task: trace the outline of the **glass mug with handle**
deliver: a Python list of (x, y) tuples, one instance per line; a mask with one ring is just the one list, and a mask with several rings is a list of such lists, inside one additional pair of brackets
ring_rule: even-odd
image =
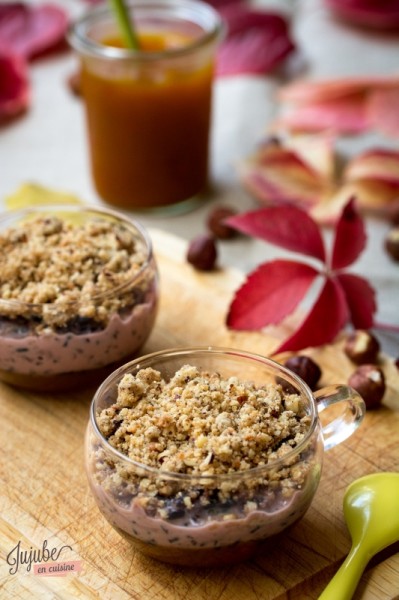
[[(302, 517), (310, 505), (320, 481), (324, 453), (354, 433), (365, 415), (365, 404), (357, 392), (345, 385), (332, 386), (313, 393), (297, 375), (270, 359), (239, 350), (213, 347), (164, 350), (142, 357), (123, 366), (104, 381), (93, 398), (86, 439), (86, 466), (91, 489), (101, 512), (112, 525), (143, 553), (163, 561), (180, 565), (205, 566), (229, 564), (246, 559), (255, 553), (261, 543), (284, 530)], [(249, 381), (259, 388), (271, 386), (273, 390), (287, 390), (284, 402), (290, 416), (297, 414), (306, 421), (306, 428), (284, 452), (273, 451), (273, 457), (264, 464), (253, 468), (232, 469), (222, 474), (204, 474), (194, 468), (191, 473), (171, 472), (159, 465), (155, 467), (127, 456), (101, 432), (101, 412), (115, 406), (119, 383), (125, 374), (134, 376), (144, 369), (155, 369), (167, 383), (185, 364), (201, 373), (214, 373), (231, 383)], [(322, 426), (318, 414), (326, 409), (331, 409), (335, 416)], [(131, 431), (136, 431), (134, 422)]]

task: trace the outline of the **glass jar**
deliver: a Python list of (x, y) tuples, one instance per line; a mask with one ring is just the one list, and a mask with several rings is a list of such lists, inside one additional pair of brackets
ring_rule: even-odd
[(107, 6), (99, 6), (91, 10), (71, 28), (69, 38), (71, 44), (80, 57), (83, 96), (86, 112), (92, 174), (98, 194), (106, 202), (126, 209), (168, 212), (186, 209), (199, 200), (208, 183), (209, 141), (211, 118), (211, 105), (215, 52), (223, 30), (221, 18), (210, 5), (194, 0), (169, 0), (165, 2), (133, 0), (128, 5), (138, 33), (140, 50), (127, 49), (120, 38), (112, 11)]

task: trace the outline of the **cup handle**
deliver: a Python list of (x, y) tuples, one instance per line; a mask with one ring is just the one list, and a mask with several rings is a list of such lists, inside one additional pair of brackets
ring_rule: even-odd
[[(342, 407), (340, 414), (327, 423), (322, 429), (324, 441), (324, 449), (328, 450), (342, 442), (354, 433), (360, 424), (366, 412), (366, 408), (363, 398), (352, 388), (345, 385), (334, 385), (320, 389), (314, 393), (314, 397), (317, 403), (318, 412), (320, 413), (336, 404), (341, 403)], [(333, 413), (337, 412), (332, 409)]]

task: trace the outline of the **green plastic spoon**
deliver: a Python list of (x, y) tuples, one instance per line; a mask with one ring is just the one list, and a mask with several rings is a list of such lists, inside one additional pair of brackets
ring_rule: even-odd
[(364, 569), (371, 558), (381, 550), (399, 540), (399, 473), (385, 472), (365, 476), (353, 482), (346, 491), (343, 502), (345, 519), (352, 539), (352, 546), (350, 552), (338, 571), (320, 596), (318, 600), (351, 600)]

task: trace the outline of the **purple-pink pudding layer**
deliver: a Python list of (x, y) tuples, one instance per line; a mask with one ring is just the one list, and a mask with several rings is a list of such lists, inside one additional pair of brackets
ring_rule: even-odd
[(315, 490), (314, 482), (310, 482), (301, 490), (296, 491), (289, 499), (278, 498), (273, 505), (262, 509), (260, 503), (253, 502), (249, 507), (244, 505), (233, 507), (228, 504), (215, 503), (201, 509), (193, 507), (189, 510), (170, 508), (169, 515), (166, 519), (150, 516), (138, 498), (132, 499), (129, 504), (124, 505), (101, 487), (92, 484), (91, 488), (101, 511), (110, 524), (142, 542), (166, 548), (171, 546), (183, 549), (211, 549), (230, 546), (251, 541), (264, 540), (279, 533), (294, 523), (303, 516), (309, 506)]
[(134, 352), (143, 345), (154, 323), (156, 311), (156, 300), (154, 296), (146, 302), (135, 306), (129, 314), (122, 316), (118, 314), (112, 315), (106, 327), (92, 332), (74, 333), (70, 332), (62, 333), (51, 332), (38, 334), (25, 333), (16, 337), (9, 333), (3, 333), (0, 325), (0, 363), (3, 370), (13, 373), (49, 376), (61, 373), (82, 371), (99, 368), (120, 360)]

